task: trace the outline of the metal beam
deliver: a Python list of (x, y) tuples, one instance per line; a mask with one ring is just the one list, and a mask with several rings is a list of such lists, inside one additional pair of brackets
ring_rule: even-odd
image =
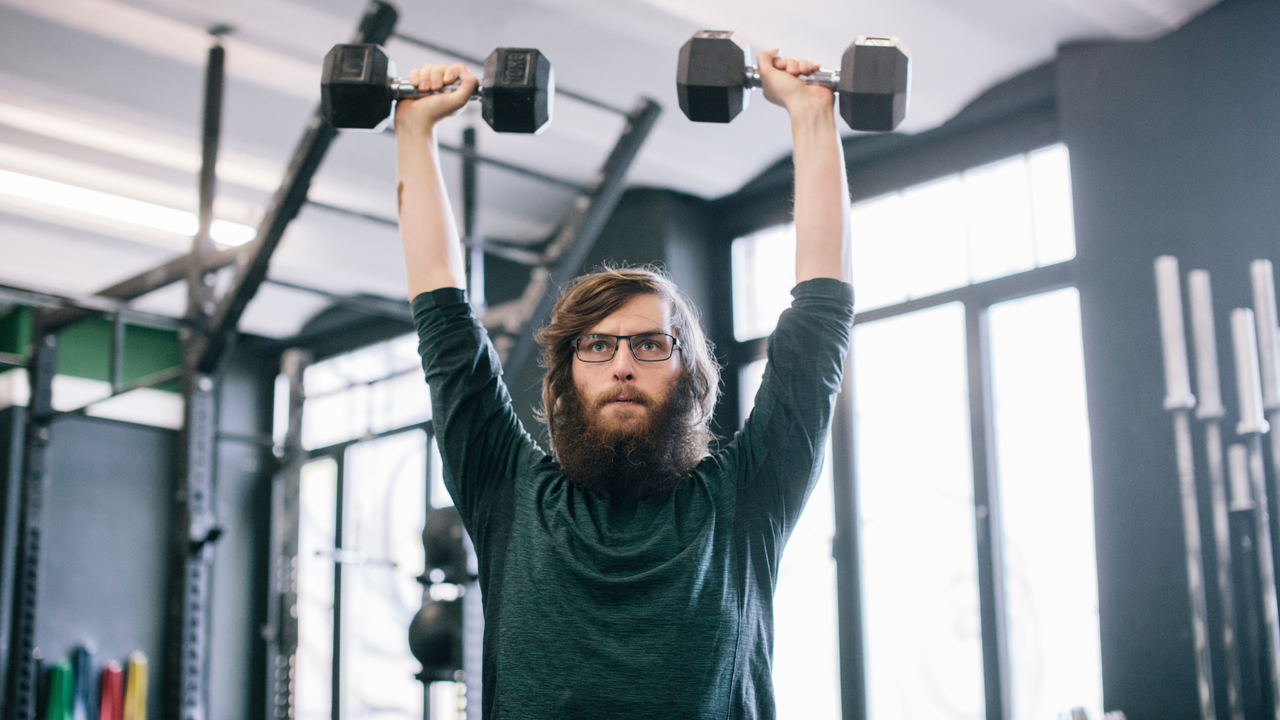
[[(515, 263), (531, 267), (541, 266), (547, 264), (540, 253), (515, 245), (491, 239), (473, 241), (465, 236), (461, 241), (469, 251), (480, 251), (486, 254), (497, 256)], [(309, 206), (332, 212), (362, 219), (389, 227), (399, 228), (398, 220), (388, 217), (366, 212), (309, 200)], [(272, 282), (270, 278), (265, 282)]]
[(578, 183), (535, 170), (524, 166), (482, 154), (468, 149), (465, 145), (457, 146), (442, 142), (438, 142), (438, 148), (461, 156), (465, 159), (470, 158), (481, 164), (489, 165), (498, 168), (552, 185), (577, 192), (586, 192), (590, 190), (589, 186)]
[(41, 568), (45, 497), (49, 490), (48, 450), (51, 436), (51, 425), (55, 415), (52, 406), (52, 382), (56, 369), (58, 339), (56, 335), (43, 329), (37, 319), (37, 327), (33, 335), (33, 349), (28, 372), (31, 391), (25, 422), (24, 466), (20, 500), (14, 598), (7, 673), (5, 717), (9, 720), (30, 720), (37, 717), (41, 669), (35, 644)]
[(263, 282), (276, 286), (313, 294), (329, 299), (336, 306), (364, 314), (412, 323), (413, 317), (408, 302), (373, 296), (356, 296), (344, 295), (313, 287), (275, 279), (268, 279)]
[[(223, 360), (242, 314), (265, 278), (271, 258), (287, 227), (306, 201), (310, 184), (338, 130), (326, 123), (318, 107), (299, 145), (296, 149), (282, 183), (266, 212), (254, 240), (244, 247), (250, 248), (248, 262), (236, 265), (236, 275), (209, 322), (209, 330), (199, 350), (198, 369), (202, 372), (213, 372)], [(389, 37), (398, 18), (398, 13), (392, 6), (378, 0), (373, 0), (367, 8), (353, 42), (381, 44)]]
[[(628, 115), (628, 122), (600, 170), (590, 191), (577, 198), (567, 221), (542, 254), (546, 261), (554, 267), (539, 302), (522, 324), (522, 328), (509, 354), (504, 360), (507, 373), (513, 375), (534, 355), (533, 329), (546, 322), (556, 299), (553, 288), (563, 285), (579, 273), (582, 265), (616, 207), (624, 191), (626, 174), (661, 112), (661, 106), (652, 99), (642, 98)], [(545, 281), (545, 277), (539, 278), (540, 269), (535, 268), (530, 283)]]
[(167, 316), (132, 309), (124, 301), (98, 296), (76, 297), (39, 290), (6, 285), (0, 285), (0, 300), (50, 310), (41, 316), (41, 327), (50, 333), (66, 326), (57, 322), (46, 322), (46, 319), (55, 319), (62, 316), (68, 311), (79, 313), (79, 319), (89, 318), (100, 314), (123, 315), (128, 323), (169, 330), (177, 330), (184, 325), (181, 320)]
[[(74, 305), (49, 314), (44, 322), (50, 331), (58, 330), (92, 316), (98, 308), (91, 307), (90, 303), (99, 303), (112, 308), (118, 307), (120, 302), (135, 299), (185, 278), (191, 259), (190, 255), (182, 255), (156, 267), (104, 289), (91, 297), (81, 299)], [(205, 271), (216, 270), (240, 261), (246, 254), (245, 245), (221, 251), (205, 258)]]
[(175, 367), (153, 373), (128, 383), (123, 383), (112, 391), (110, 395), (100, 398), (76, 408), (57, 412), (57, 416), (76, 414), (84, 414), (90, 407), (135, 390), (151, 388), (164, 383), (182, 378), (182, 367)]

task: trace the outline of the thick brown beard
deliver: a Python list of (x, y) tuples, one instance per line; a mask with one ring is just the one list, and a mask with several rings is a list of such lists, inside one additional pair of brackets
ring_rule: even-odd
[(635, 498), (642, 498), (669, 493), (685, 478), (707, 451), (709, 433), (702, 427), (690, 427), (694, 397), (691, 379), (681, 378), (672, 389), (666, 401), (661, 403), (647, 396), (641, 398), (649, 409), (648, 423), (638, 430), (609, 428), (600, 421), (599, 413), (611, 396), (599, 397), (590, 407), (573, 384), (560, 402), (553, 441), (558, 461), (565, 476), (575, 485), (600, 494), (612, 494)]

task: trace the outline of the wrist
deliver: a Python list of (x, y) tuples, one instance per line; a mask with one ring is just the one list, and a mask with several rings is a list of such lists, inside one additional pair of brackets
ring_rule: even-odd
[(434, 131), (436, 124), (435, 120), (424, 120), (408, 117), (408, 112), (403, 115), (397, 113), (393, 123), (395, 133), (399, 141), (409, 140), (413, 141), (430, 142), (434, 141)]
[(824, 134), (834, 132), (835, 124), (834, 110), (831, 104), (823, 102), (810, 102), (800, 103), (788, 108), (793, 135), (798, 135), (816, 132)]

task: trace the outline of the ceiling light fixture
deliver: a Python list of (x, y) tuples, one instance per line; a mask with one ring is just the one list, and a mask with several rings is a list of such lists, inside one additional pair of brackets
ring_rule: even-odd
[[(198, 219), (195, 213), (13, 172), (0, 170), (0, 193), (68, 211), (87, 214), (190, 237), (198, 231)], [(256, 236), (256, 229), (242, 224), (214, 219), (210, 233), (216, 242), (229, 246), (237, 246), (248, 242)]]

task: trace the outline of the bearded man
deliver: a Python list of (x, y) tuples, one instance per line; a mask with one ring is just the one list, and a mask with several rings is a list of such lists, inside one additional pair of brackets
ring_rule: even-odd
[(465, 300), (462, 250), (440, 172), (434, 129), (437, 121), (460, 110), (476, 87), (476, 79), (461, 65), (431, 65), (412, 71), (409, 81), (428, 91), (461, 81), (457, 90), (400, 103), (396, 111), (400, 220), (410, 290), (446, 484), (476, 548), (485, 618), (482, 685), (484, 718), (774, 718), (772, 599), (780, 555), (819, 473), (826, 434), (852, 325), (852, 288), (848, 283), (848, 207), (843, 162), (830, 91), (795, 79), (819, 69), (814, 62), (776, 57), (776, 51), (760, 53), (758, 64), (766, 98), (789, 111), (794, 145), (797, 273), (793, 305), (781, 317), (769, 344), (767, 368), (750, 419), (727, 447), (711, 454), (709, 424), (718, 392), (719, 373), (697, 318), (669, 279), (650, 270), (612, 269), (580, 278), (563, 292), (538, 339), (545, 368), (541, 414), (548, 427), (554, 454), (545, 453), (520, 425), (501, 377), (498, 357)]

